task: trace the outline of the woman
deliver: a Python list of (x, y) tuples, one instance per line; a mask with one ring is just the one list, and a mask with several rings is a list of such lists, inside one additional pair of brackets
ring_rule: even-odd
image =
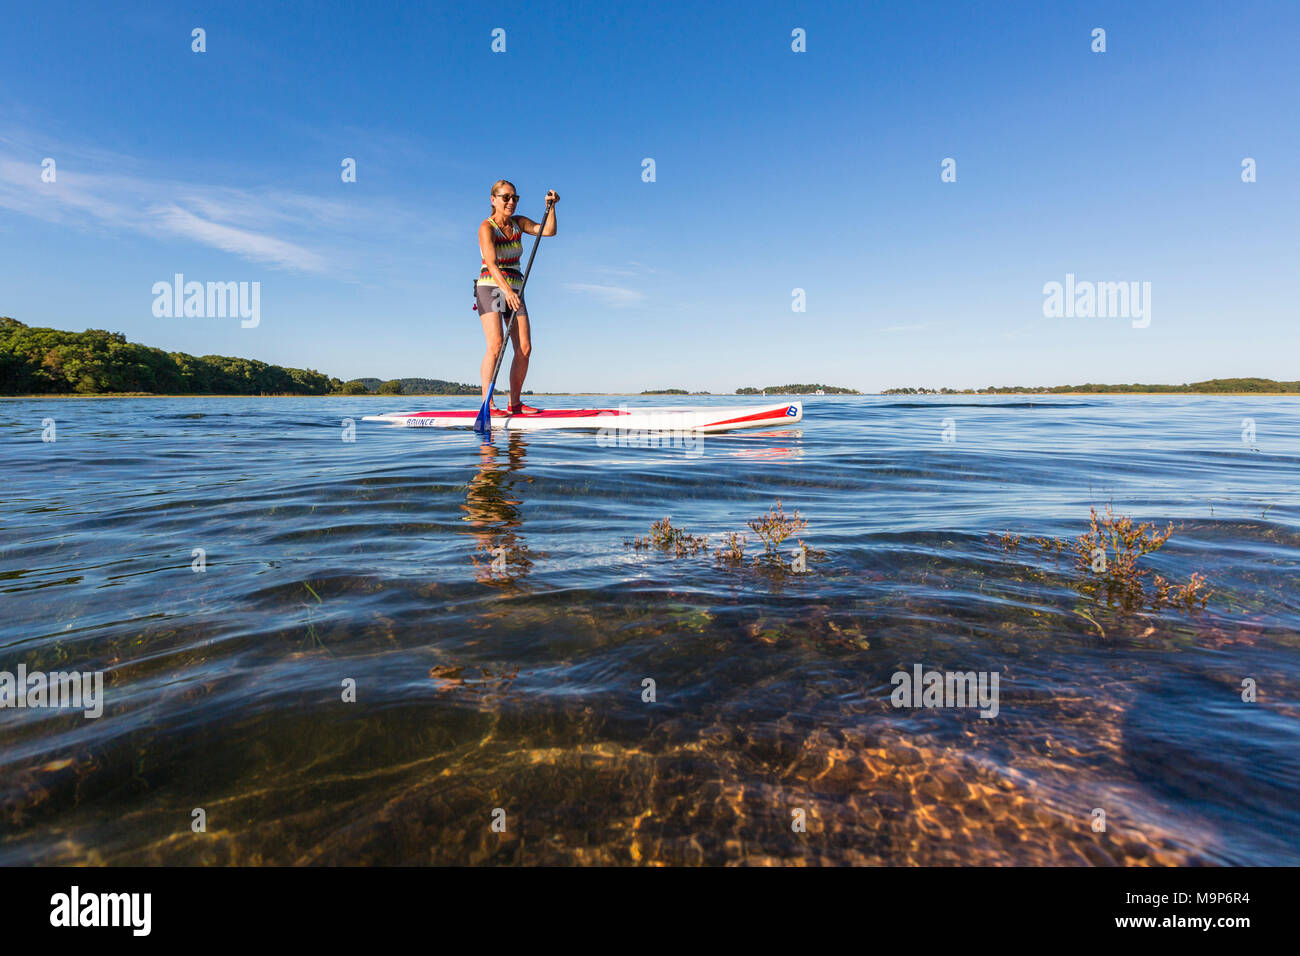
[[(521, 215), (514, 215), (519, 199), (511, 182), (499, 179), (491, 189), (492, 214), (480, 224), (478, 237), (482, 260), (481, 272), (475, 286), (476, 308), (480, 315), (486, 340), (487, 351), (481, 367), (482, 396), (486, 401), (497, 356), (503, 345), (503, 329), (507, 310), (516, 309), (515, 323), (511, 333), (514, 355), (510, 371), (510, 387), (509, 414), (537, 414), (539, 410), (521, 402), (521, 390), (528, 368), (531, 349), (529, 322), (525, 303), (519, 292), (523, 284), (523, 276), (519, 269), (523, 234), (550, 236), (556, 235), (555, 205), (560, 199), (553, 189), (546, 194), (550, 209), (544, 227)], [(505, 414), (493, 406), (490, 412), (495, 415)]]

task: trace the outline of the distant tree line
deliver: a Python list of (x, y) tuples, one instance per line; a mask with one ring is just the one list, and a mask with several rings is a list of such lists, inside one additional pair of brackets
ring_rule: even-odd
[[(417, 395), (481, 395), (481, 386), (436, 379), (413, 377), (386, 381), (375, 378), (363, 378), (351, 380), (345, 383), (342, 390), (344, 394)], [(534, 394), (526, 389), (522, 394)]]
[(29, 327), (13, 318), (0, 317), (0, 394), (26, 394), (132, 392), (176, 394), (285, 394), (322, 395), (338, 389), (340, 382), (315, 371), (281, 367), (254, 360), (212, 355), (198, 357), (127, 342), (123, 334), (94, 329), (78, 333), (54, 329)]
[(751, 387), (737, 388), (736, 395), (756, 395), (766, 392), (770, 394), (815, 394), (819, 389), (828, 394), (861, 394), (858, 390), (819, 384), (791, 384), (778, 386), (769, 386), (762, 389)]
[(198, 356), (130, 343), (122, 333), (94, 329), (78, 332), (28, 326), (14, 318), (0, 317), (0, 395), (125, 393), (269, 395), (388, 394), (480, 395), (481, 386), (424, 378), (412, 378), (384, 381), (373, 377), (344, 382), (313, 370), (282, 367), (255, 360), (214, 355)]
[(906, 387), (904, 388), (888, 389), (881, 393), (884, 394), (977, 394), (974, 390), (969, 389), (963, 390), (957, 390), (949, 388), (935, 389), (930, 389), (922, 387), (914, 388)]
[(936, 389), (918, 388), (897, 388), (884, 390), (881, 394), (892, 395), (931, 394), (1004, 394), (1087, 393), (1300, 393), (1300, 382), (1288, 382), (1259, 378), (1228, 378), (1177, 385), (1145, 384), (1089, 384), (1046, 387), (1007, 386), (957, 390), (949, 388)]

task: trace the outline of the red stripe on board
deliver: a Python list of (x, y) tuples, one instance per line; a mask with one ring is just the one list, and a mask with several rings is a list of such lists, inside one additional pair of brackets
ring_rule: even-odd
[(768, 409), (749, 415), (722, 421), (711, 422), (697, 427), (713, 427), (718, 425), (733, 424), (743, 422), (762, 420), (767, 418), (780, 419), (785, 419), (790, 417), (785, 414), (785, 410), (791, 406), (782, 406), (779, 416), (776, 409)]

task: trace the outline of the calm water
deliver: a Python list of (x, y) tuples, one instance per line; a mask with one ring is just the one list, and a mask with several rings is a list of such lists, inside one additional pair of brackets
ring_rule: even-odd
[[(505, 436), (482, 448), (471, 432), (387, 428), (360, 415), (476, 402), (420, 398), (27, 400), (0, 402), (0, 670), (104, 672), (103, 717), (54, 709), (0, 709), (0, 863), (467, 863), (1300, 864), (1300, 588), (1300, 404), (1279, 398), (901, 398), (807, 398), (804, 422), (790, 431), (710, 437), (697, 448), (613, 448), (577, 431)], [(1126, 611), (1092, 594), (1072, 562), (1025, 543), (1006, 553), (989, 532), (1074, 538), (1108, 500), (1121, 512), (1177, 528), (1147, 566), (1180, 582), (1199, 570), (1215, 591), (1205, 611)], [(719, 544), (777, 502), (807, 518), (808, 572), (801, 575), (629, 547), (658, 517)], [(970, 708), (893, 708), (891, 676), (914, 667), (1000, 675), (999, 714), (987, 720)], [(1243, 679), (1257, 682), (1258, 702), (1241, 701)], [(41, 441), (44, 418), (54, 418), (56, 442)], [(206, 833), (191, 830), (194, 809), (206, 811)], [(594, 402), (538, 398), (544, 408)]]

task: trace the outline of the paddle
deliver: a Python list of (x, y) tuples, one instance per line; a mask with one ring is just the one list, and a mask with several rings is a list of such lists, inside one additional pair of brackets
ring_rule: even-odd
[[(492, 377), (486, 397), (474, 422), (474, 429), (478, 432), (490, 432), (491, 403), (496, 382), (505, 352), (510, 342), (510, 338), (516, 316), (516, 310), (510, 309), (502, 345), (496, 358)], [(523, 294), (540, 241), (546, 223), (553, 203), (549, 199), (546, 204), (546, 210), (523, 277), (519, 294)]]

